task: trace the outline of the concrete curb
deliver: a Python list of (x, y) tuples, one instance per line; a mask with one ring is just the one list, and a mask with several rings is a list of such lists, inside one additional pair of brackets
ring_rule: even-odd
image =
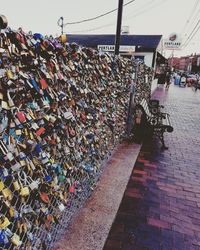
[(71, 224), (67, 232), (55, 246), (53, 250), (72, 250), (76, 249), (87, 250), (102, 250), (116, 215), (134, 166), (142, 145), (134, 144), (124, 143), (119, 145), (109, 160), (99, 181), (96, 188), (89, 199), (87, 200), (85, 206), (80, 211), (78, 215)]

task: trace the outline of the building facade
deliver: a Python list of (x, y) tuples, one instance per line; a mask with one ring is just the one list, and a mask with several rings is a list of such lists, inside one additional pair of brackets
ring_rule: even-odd
[[(147, 66), (155, 68), (157, 51), (160, 49), (160, 44), (162, 35), (127, 35), (122, 34), (120, 42), (120, 54), (127, 57), (132, 58), (140, 59), (144, 61)], [(114, 53), (115, 45), (115, 34), (110, 35), (108, 34), (89, 35), (83, 34), (81, 35), (67, 34), (69, 44), (70, 43), (74, 42), (86, 47), (91, 47), (98, 50), (102, 52)]]

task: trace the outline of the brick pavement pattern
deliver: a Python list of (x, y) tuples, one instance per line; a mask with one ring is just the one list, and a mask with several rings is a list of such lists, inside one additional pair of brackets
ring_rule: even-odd
[(120, 249), (127, 250), (195, 250), (200, 249), (200, 145), (200, 91), (195, 92), (190, 88), (182, 88), (175, 86), (170, 86), (168, 91), (163, 88), (157, 88), (153, 96), (166, 106), (164, 110), (171, 115), (171, 121), (174, 128), (174, 133), (165, 133), (166, 144), (170, 148), (165, 151), (160, 151), (160, 145), (155, 140), (149, 141), (145, 141), (134, 167), (131, 177), (129, 181), (121, 204), (103, 250), (116, 250)]

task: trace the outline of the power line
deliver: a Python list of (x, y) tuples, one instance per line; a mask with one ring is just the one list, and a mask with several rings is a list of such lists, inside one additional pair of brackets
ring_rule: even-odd
[[(136, 17), (140, 15), (145, 13), (145, 12), (149, 11), (155, 7), (159, 7), (158, 6), (164, 3), (164, 1), (168, 1), (166, 0), (162, 0), (162, 1), (156, 4), (155, 4), (152, 6), (143, 10), (141, 10), (139, 11), (138, 9), (138, 13), (134, 14), (135, 15), (127, 18), (124, 18), (124, 20), (128, 20)], [(104, 25), (100, 26), (90, 29), (75, 31), (70, 32), (72, 33), (78, 33), (89, 32), (98, 30), (106, 27), (110, 27), (115, 25), (117, 23), (113, 22), (112, 23), (108, 23)], [(154, 2), (156, 0), (150, 0), (152, 1), (147, 4)]]
[[(187, 43), (187, 44), (184, 45), (184, 49), (185, 48), (187, 47), (189, 43), (197, 33), (199, 31), (200, 27), (200, 24), (197, 29), (190, 39)], [(199, 19), (199, 21), (200, 21), (200, 20)]]
[[(190, 41), (191, 36), (192, 36), (195, 31), (195, 30), (198, 26), (200, 22), (200, 19), (199, 19), (195, 26), (185, 41), (182, 46), (185, 46), (187, 42), (188, 45), (188, 41)], [(196, 33), (195, 32), (195, 34), (196, 34)]]
[[(151, 4), (157, 0), (149, 0), (151, 1), (147, 2), (141, 6), (140, 7), (138, 6), (139, 7), (135, 10), (134, 11), (134, 13), (137, 13), (139, 11), (144, 10), (142, 9), (149, 7), (147, 6), (153, 5)], [(128, 16), (133, 13), (132, 9), (131, 12), (127, 13), (126, 16), (126, 20)]]
[(187, 26), (190, 22), (190, 20), (194, 14), (197, 7), (199, 3), (199, 0), (195, 0), (197, 1), (195, 2), (193, 7), (187, 20), (186, 21), (184, 26), (181, 32), (181, 34), (183, 34)]
[[(143, 10), (141, 10), (137, 13), (126, 18), (124, 19), (127, 20), (128, 20), (136, 17), (151, 10), (151, 9), (155, 9), (154, 8), (159, 6), (163, 4), (165, 2), (169, 0), (161, 0), (161, 1), (157, 3), (153, 3), (155, 4)], [(152, 0), (151, 3), (152, 3), (156, 0)], [(144, 6), (147, 7), (147, 6), (148, 5)]]
[[(198, 17), (198, 15), (200, 11), (200, 6), (196, 13), (193, 19), (193, 21), (192, 21), (187, 29), (189, 31), (194, 24), (196, 20)], [(187, 32), (186, 30), (186, 34), (187, 36)]]
[[(64, 26), (69, 25), (79, 24), (82, 23), (95, 20), (99, 18), (103, 17), (112, 13), (116, 11), (117, 10), (119, 9), (117, 8), (114, 9), (105, 13), (92, 18), (86, 19), (80, 21), (72, 22), (65, 23)], [(137, 0), (132, 0), (123, 5), (123, 7), (128, 5), (131, 4), (131, 3), (136, 1)]]

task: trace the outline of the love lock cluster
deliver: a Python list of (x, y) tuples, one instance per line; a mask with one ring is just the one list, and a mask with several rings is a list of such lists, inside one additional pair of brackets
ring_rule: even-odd
[(115, 60), (108, 54), (100, 54), (93, 49), (80, 46), (74, 43), (69, 44), (58, 38), (45, 37), (38, 33), (26, 33), (21, 29), (14, 31), (8, 28), (1, 31), (0, 36), (0, 249), (47, 249), (56, 238), (58, 232), (65, 226), (79, 205), (90, 193), (99, 175), (102, 163), (120, 139), (121, 134), (125, 131), (126, 118), (128, 106), (130, 85), (133, 68), (133, 62), (127, 59), (120, 58)]

